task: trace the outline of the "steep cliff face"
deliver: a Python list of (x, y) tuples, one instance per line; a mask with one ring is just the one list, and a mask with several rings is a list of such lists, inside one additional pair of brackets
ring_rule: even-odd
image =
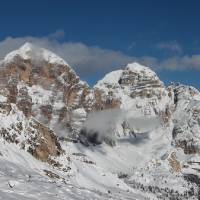
[(1, 110), (0, 111), (0, 118), (1, 122), (0, 129), (0, 136), (6, 140), (7, 142), (16, 144), (19, 148), (31, 153), (33, 156), (42, 161), (51, 162), (51, 157), (55, 157), (61, 154), (62, 150), (60, 145), (55, 134), (50, 129), (39, 122), (32, 117), (28, 118), (24, 115), (22, 111), (19, 110), (15, 104), (11, 104), (8, 102), (6, 97), (1, 96), (0, 103)]
[(124, 70), (120, 70), (112, 72), (106, 75), (103, 79), (99, 81), (95, 87), (103, 92), (104, 98), (107, 98), (111, 100), (119, 102), (116, 107), (119, 107), (123, 109), (135, 109), (144, 108), (140, 111), (145, 115), (156, 115), (161, 112), (166, 108), (166, 105), (170, 103), (170, 98), (168, 92), (165, 88), (163, 84), (159, 79), (155, 73), (150, 68), (140, 65), (137, 63), (133, 63), (126, 66)]
[(35, 46), (29, 43), (27, 43), (18, 50), (14, 51), (7, 55), (1, 64), (0, 73), (1, 84), (0, 87), (7, 90), (6, 96), (10, 103), (15, 103), (19, 109), (28, 117), (33, 116), (38, 120), (52, 128), (53, 128), (59, 124), (72, 131), (74, 127), (73, 122), (73, 118), (72, 111), (81, 108), (83, 109), (88, 107), (87, 104), (90, 99), (85, 97), (90, 93), (88, 85), (79, 79), (79, 78), (69, 65), (63, 60), (56, 55), (49, 51)]
[(172, 86), (174, 91), (175, 103), (176, 107), (175, 112), (173, 118), (174, 124), (174, 128), (172, 133), (174, 140), (176, 146), (179, 147), (183, 148), (185, 153), (187, 154), (191, 154), (200, 153), (200, 95), (199, 91), (192, 87), (181, 85), (177, 85), (179, 86)]

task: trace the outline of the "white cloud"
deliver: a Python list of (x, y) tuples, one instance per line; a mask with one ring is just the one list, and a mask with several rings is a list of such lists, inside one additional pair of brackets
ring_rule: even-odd
[(136, 42), (132, 42), (128, 47), (128, 51), (132, 50), (136, 45)]
[(161, 50), (166, 50), (170, 51), (174, 53), (174, 52), (177, 53), (182, 53), (182, 46), (176, 41), (170, 41), (168, 42), (163, 42), (156, 45), (157, 48)]
[[(164, 60), (159, 60), (158, 58), (149, 56), (137, 57), (127, 55), (122, 52), (106, 49), (101, 48), (97, 46), (89, 46), (80, 42), (60, 42), (59, 40), (64, 37), (64, 31), (57, 31), (57, 32), (41, 38), (28, 36), (26, 37), (19, 37), (17, 38), (9, 37), (2, 41), (0, 41), (0, 60), (8, 53), (13, 50), (18, 48), (26, 42), (28, 41), (33, 43), (37, 45), (48, 49), (54, 52), (60, 56), (68, 62), (76, 71), (81, 77), (88, 76), (92, 75), (96, 73), (101, 73), (101, 74), (109, 72), (113, 70), (121, 68), (128, 63), (135, 61), (155, 69), (163, 69), (163, 68), (172, 70), (191, 69), (196, 69), (200, 70), (200, 55), (191, 55), (193, 56), (186, 55), (182, 56), (170, 57)], [(175, 49), (179, 47), (173, 47)]]
[(190, 69), (200, 70), (200, 54), (196, 54), (198, 55), (194, 55), (188, 56), (190, 55), (179, 56), (173, 57), (166, 59), (159, 63), (158, 63), (160, 67), (173, 70), (177, 70)]
[(57, 30), (57, 31), (53, 33), (48, 36), (49, 39), (53, 39), (54, 41), (54, 39), (57, 40), (64, 39), (65, 35), (65, 32), (62, 30)]

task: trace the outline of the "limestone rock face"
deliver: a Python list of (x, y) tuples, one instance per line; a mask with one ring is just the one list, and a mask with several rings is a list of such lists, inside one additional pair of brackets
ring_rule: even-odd
[(24, 111), (22, 112), (26, 115), (25, 116), (29, 117), (27, 116), (31, 116), (32, 112), (32, 98), (29, 96), (28, 91), (26, 87), (23, 87), (19, 89), (18, 92), (16, 103), (19, 109), (19, 110)]
[(176, 154), (177, 153), (173, 152), (170, 154), (170, 158), (169, 156), (168, 160), (173, 172), (177, 172), (176, 173), (181, 171), (181, 165), (179, 161), (178, 162)]
[(8, 54), (3, 61), (0, 70), (0, 79), (1, 81), (0, 88), (8, 91), (6, 95), (8, 102), (16, 104), (19, 109), (28, 117), (34, 116), (36, 119), (52, 128), (57, 124), (61, 123), (64, 127), (73, 128), (70, 126), (69, 117), (70, 113), (75, 109), (80, 108), (88, 108), (87, 102), (85, 99), (89, 90), (89, 86), (84, 82), (83, 83), (69, 65), (63, 60), (56, 55), (49, 51), (41, 48), (36, 47), (29, 43), (27, 43), (19, 49)]
[[(162, 104), (166, 105), (164, 101), (166, 100), (170, 101), (168, 94), (168, 92), (164, 87), (163, 83), (159, 79), (155, 73), (150, 68), (142, 66), (137, 63), (133, 63), (126, 66), (125, 70), (120, 70), (114, 71), (108, 74), (101, 80), (95, 85), (95, 89), (100, 90), (103, 94), (105, 100), (106, 98), (106, 102), (112, 102), (111, 104), (117, 107), (125, 108), (131, 107), (135, 104), (137, 104), (137, 108), (146, 106), (147, 107), (159, 107), (158, 104)], [(155, 108), (153, 112), (149, 111), (152, 113), (156, 112)], [(160, 111), (165, 109), (160, 108)], [(148, 108), (145, 109), (148, 110)]]
[[(20, 148), (30, 152), (33, 156), (42, 161), (50, 162), (51, 158), (52, 157), (60, 155), (62, 152), (62, 150), (56, 136), (53, 131), (43, 125), (36, 120), (32, 117), (27, 118), (22, 111), (19, 110), (15, 104), (10, 104), (8, 103), (5, 107), (1, 107), (0, 114), (1, 125), (0, 128), (0, 134), (7, 142), (11, 143), (15, 143)], [(6, 108), (9, 104), (9, 109)]]
[(33, 128), (37, 130), (38, 135), (36, 136), (37, 144), (32, 147), (29, 148), (28, 151), (32, 153), (34, 157), (35, 157), (40, 160), (44, 161), (51, 162), (51, 156), (59, 156), (62, 152), (61, 147), (57, 139), (57, 138), (53, 132), (53, 131), (36, 121), (34, 120), (33, 119), (31, 126), (32, 124)]
[(178, 86), (174, 86), (174, 94), (176, 106), (176, 109), (174, 115), (173, 114), (174, 120), (173, 118), (174, 124), (174, 128), (172, 133), (175, 143), (176, 146), (183, 148), (185, 153), (187, 154), (191, 154), (200, 153), (200, 93), (195, 88), (187, 86), (180, 85)]

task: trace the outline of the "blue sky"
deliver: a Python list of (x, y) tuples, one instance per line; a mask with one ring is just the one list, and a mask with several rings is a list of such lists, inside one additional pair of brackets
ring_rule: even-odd
[(80, 76), (91, 84), (108, 72), (121, 67), (132, 61), (137, 61), (152, 67), (167, 84), (171, 81), (180, 82), (193, 85), (200, 88), (200, 28), (199, 24), (200, 18), (200, 1), (194, 0), (189, 1), (187, 0), (134, 0), (111, 0), (107, 1), (103, 0), (99, 1), (95, 0), (75, 0), (71, 1), (63, 0), (47, 0), (21, 1), (2, 0), (0, 3), (0, 22), (1, 26), (0, 37), (0, 58), (9, 51), (16, 48), (26, 40), (30, 40), (54, 51), (66, 59), (75, 69)]

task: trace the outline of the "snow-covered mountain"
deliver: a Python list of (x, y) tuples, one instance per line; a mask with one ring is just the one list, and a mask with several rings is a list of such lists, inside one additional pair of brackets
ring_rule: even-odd
[(136, 63), (129, 64), (121, 70), (110, 72), (92, 88), (80, 79), (72, 68), (62, 58), (47, 50), (36, 46), (30, 43), (26, 43), (18, 49), (8, 54), (0, 63), (0, 144), (0, 199), (7, 199), (199, 199), (200, 191), (200, 155), (200, 92), (193, 87), (176, 84), (166, 87), (156, 74), (149, 68)]

